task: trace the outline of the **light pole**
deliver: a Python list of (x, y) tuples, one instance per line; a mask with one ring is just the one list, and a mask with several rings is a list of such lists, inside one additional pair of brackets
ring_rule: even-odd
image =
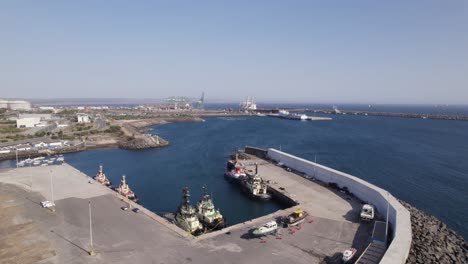
[(33, 186), (32, 188), (33, 183), (32, 182), (32, 176), (31, 165), (31, 161), (29, 164), (29, 169), (30, 183), (30, 189), (31, 193), (33, 190)]
[(92, 222), (92, 214), (91, 207), (91, 203), (89, 200), (89, 220), (90, 238), (90, 251), (88, 252), (90, 256), (94, 256), (97, 254), (94, 252), (93, 241)]
[(50, 177), (51, 193), (51, 201), (54, 205), (51, 210), (54, 211), (55, 211), (54, 195), (53, 184), (53, 177), (52, 170), (50, 170)]

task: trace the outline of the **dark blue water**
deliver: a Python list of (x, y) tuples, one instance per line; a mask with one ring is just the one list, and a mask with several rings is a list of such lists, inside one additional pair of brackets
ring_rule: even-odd
[(141, 199), (143, 205), (158, 213), (172, 212), (179, 203), (181, 188), (187, 186), (191, 188), (194, 202), (201, 196), (201, 185), (206, 184), (214, 196), (215, 203), (233, 224), (280, 209), (280, 204), (254, 202), (246, 197), (234, 186), (226, 182), (223, 177), (227, 157), (235, 147), (241, 148), (246, 145), (268, 148), (273, 147), (313, 161), (315, 154), (319, 163), (357, 176), (388, 190), (394, 195), (439, 218), (466, 238), (468, 237), (468, 187), (468, 122), (456, 121), (391, 118), (368, 116), (333, 116), (334, 121), (314, 122), (303, 122), (265, 117), (219, 118), (208, 118), (202, 123), (177, 123), (154, 127), (153, 132), (169, 140), (172, 144), (166, 148), (140, 151), (112, 150), (98, 150), (66, 155), (66, 161), (88, 174), (93, 175), (96, 171), (99, 161), (103, 163), (110, 179), (116, 184), (122, 174), (127, 174), (129, 183)]

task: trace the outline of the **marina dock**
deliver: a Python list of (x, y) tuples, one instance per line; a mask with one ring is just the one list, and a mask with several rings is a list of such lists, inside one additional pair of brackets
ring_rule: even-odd
[[(259, 163), (259, 173), (268, 181), (269, 187), (274, 195), (288, 197), (287, 202), (297, 204), (287, 209), (197, 237), (193, 237), (165, 219), (96, 182), (74, 168), (67, 164), (51, 166), (0, 170), (0, 192), (4, 201), (1, 205), (0, 216), (4, 223), (3, 228), (14, 231), (8, 233), (4, 241), (16, 247), (6, 247), (0, 258), (23, 263), (32, 263), (40, 261), (51, 263), (149, 263), (153, 262), (162, 263), (320, 263), (325, 260), (340, 260), (339, 253), (351, 246), (363, 251), (367, 246), (372, 225), (358, 222), (358, 216), (361, 205), (360, 201), (356, 198), (300, 176), (296, 173), (287, 171), (266, 160), (252, 157), (247, 168), (252, 170), (255, 162)], [(310, 215), (299, 227), (281, 228), (277, 234), (259, 238), (252, 237), (250, 233), (253, 228), (288, 214), (297, 208), (305, 209)], [(88, 202), (92, 204), (93, 250), (98, 255), (90, 257), (90, 240)], [(56, 207), (54, 212), (41, 207), (38, 202), (54, 199)], [(125, 211), (120, 208), (129, 205), (140, 208), (141, 212)], [(53, 182), (54, 198), (51, 197), (51, 177)]]

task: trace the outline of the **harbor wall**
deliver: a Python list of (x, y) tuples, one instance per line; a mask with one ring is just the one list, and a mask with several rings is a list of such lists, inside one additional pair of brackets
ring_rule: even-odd
[(386, 216), (387, 204), (389, 208), (389, 223), (391, 227), (389, 236), (394, 237), (380, 263), (384, 264), (397, 263), (405, 263), (408, 256), (412, 240), (410, 213), (399, 201), (385, 190), (356, 177), (330, 168), (274, 149), (268, 149), (268, 157), (274, 161), (281, 162), (291, 168), (304, 173), (326, 183), (336, 183), (340, 188), (347, 187), (349, 191), (364, 202), (374, 205), (377, 210), (381, 215)]

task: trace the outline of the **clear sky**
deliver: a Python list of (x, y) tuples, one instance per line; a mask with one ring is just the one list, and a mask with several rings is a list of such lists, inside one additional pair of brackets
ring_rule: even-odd
[(222, 99), (238, 101), (249, 95), (257, 97), (257, 101), (296, 102), (433, 103), (468, 104), (468, 0), (435, 1), (242, 1), (0, 1), (0, 98), (16, 97), (29, 98), (162, 98), (172, 95), (199, 96), (203, 90), (208, 100)]

